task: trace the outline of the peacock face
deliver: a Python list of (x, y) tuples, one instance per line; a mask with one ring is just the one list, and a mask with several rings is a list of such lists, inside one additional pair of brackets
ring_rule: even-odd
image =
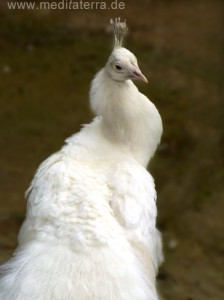
[(140, 80), (146, 82), (148, 82), (146, 78), (142, 73), (138, 66), (137, 60), (133, 53), (132, 53), (128, 50), (125, 48), (117, 48), (115, 49), (114, 49), (109, 59), (106, 67), (108, 72), (110, 76), (113, 80), (121, 82), (130, 79), (135, 79)]

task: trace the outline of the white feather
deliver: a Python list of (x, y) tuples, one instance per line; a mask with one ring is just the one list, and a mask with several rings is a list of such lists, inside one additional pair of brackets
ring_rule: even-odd
[(27, 193), (28, 202), (26, 218), (19, 233), (19, 245), (12, 259), (2, 267), (2, 278), (0, 282), (0, 300), (113, 300), (158, 300), (155, 283), (158, 266), (162, 260), (162, 256), (160, 235), (156, 228), (156, 193), (153, 179), (145, 168), (149, 160), (153, 155), (160, 140), (162, 129), (161, 118), (155, 106), (143, 95), (138, 90), (131, 80), (120, 81), (112, 80), (104, 68), (93, 81), (90, 93), (91, 106), (98, 116), (91, 124), (87, 125), (78, 133), (68, 139), (65, 146), (57, 153), (48, 158), (38, 169)]

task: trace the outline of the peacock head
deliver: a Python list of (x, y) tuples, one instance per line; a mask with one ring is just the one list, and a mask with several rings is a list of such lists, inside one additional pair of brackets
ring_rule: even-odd
[(114, 48), (112, 53), (106, 65), (106, 69), (109, 75), (113, 80), (121, 82), (130, 79), (135, 79), (143, 81), (147, 83), (148, 82), (146, 78), (142, 73), (138, 65), (137, 59), (134, 54), (127, 49), (122, 46), (124, 37), (127, 31), (126, 22), (121, 22), (119, 17), (114, 20), (109, 21), (113, 27), (114, 33)]
[(121, 82), (130, 79), (135, 79), (143, 81), (147, 83), (148, 82), (146, 78), (142, 73), (138, 65), (137, 60), (134, 54), (127, 49), (122, 47), (120, 48), (115, 48), (112, 53), (107, 63), (106, 68), (108, 73), (113, 80)]

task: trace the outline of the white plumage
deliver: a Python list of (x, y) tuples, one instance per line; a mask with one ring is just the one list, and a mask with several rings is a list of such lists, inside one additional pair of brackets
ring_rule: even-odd
[[(136, 87), (131, 80), (135, 78), (146, 81), (138, 66), (135, 56), (120, 45), (116, 45), (105, 67), (97, 74), (92, 83), (90, 93), (90, 104), (97, 117), (89, 124), (84, 126), (80, 132), (67, 139), (64, 147), (41, 164), (27, 192), (28, 203), (26, 218), (19, 232), (19, 244), (14, 257), (1, 268), (3, 274), (0, 283), (0, 300), (158, 300), (155, 280), (158, 267), (162, 260), (161, 239), (156, 227), (156, 193), (152, 176), (145, 169), (159, 142), (162, 132), (162, 124), (160, 116), (156, 108)], [(113, 25), (119, 29), (119, 19)]]

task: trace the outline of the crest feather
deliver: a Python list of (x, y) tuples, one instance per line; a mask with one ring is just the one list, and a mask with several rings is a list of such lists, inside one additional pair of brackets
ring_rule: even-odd
[(128, 29), (126, 24), (126, 20), (123, 22), (120, 21), (120, 18), (116, 18), (113, 20), (114, 19), (110, 19), (110, 24), (112, 25), (114, 33), (114, 48), (121, 48), (123, 44), (124, 37), (126, 34)]

